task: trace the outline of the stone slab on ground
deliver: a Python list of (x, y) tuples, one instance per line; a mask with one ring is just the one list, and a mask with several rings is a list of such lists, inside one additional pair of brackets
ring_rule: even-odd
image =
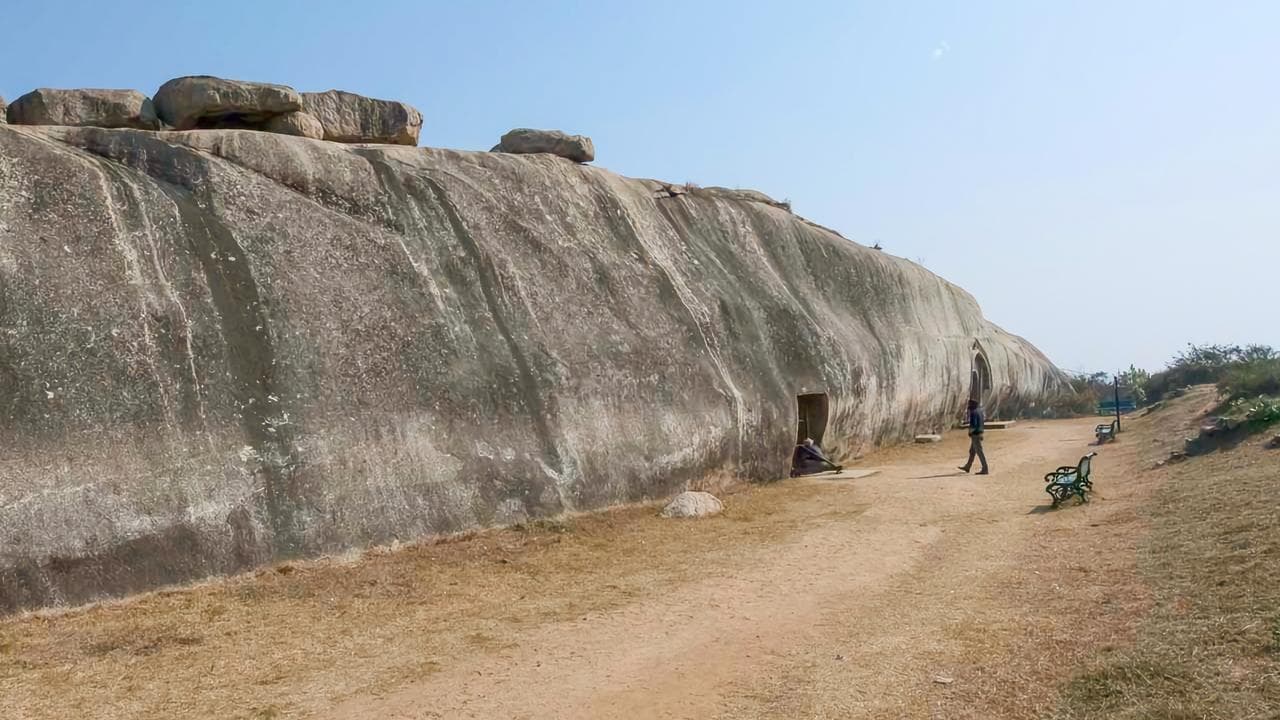
[(1012, 420), (1003, 420), (1001, 421), (992, 421), (985, 423), (985, 429), (993, 430), (1006, 429), (1016, 424), (1016, 421)]
[(921, 444), (930, 443), (936, 443), (941, 441), (942, 439), (941, 435), (933, 434), (923, 434), (915, 436), (914, 441)]
[(881, 471), (878, 469), (852, 469), (834, 473), (827, 473), (803, 476), (803, 479), (814, 481), (827, 483), (834, 482), (844, 482), (866, 478), (877, 474)]

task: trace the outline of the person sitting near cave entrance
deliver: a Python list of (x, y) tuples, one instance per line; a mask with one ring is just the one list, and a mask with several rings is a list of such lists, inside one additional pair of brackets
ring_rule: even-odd
[(805, 438), (801, 444), (797, 445), (793, 454), (793, 460), (792, 477), (829, 471), (840, 472), (843, 468), (829, 460), (818, 445), (810, 438)]

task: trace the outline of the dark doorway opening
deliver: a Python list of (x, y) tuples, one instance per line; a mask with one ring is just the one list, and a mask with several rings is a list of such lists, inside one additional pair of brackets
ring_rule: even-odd
[(980, 403), (984, 402), (988, 393), (991, 389), (992, 382), (990, 369), (984, 356), (980, 353), (975, 355), (971, 375), (969, 399)]
[(822, 445), (828, 420), (829, 402), (827, 394), (823, 393), (797, 395), (798, 417), (797, 444), (801, 444), (807, 438), (812, 439), (816, 444)]
[[(830, 460), (821, 449), (828, 421), (829, 405), (828, 395), (823, 393), (797, 395), (797, 412), (798, 416), (796, 445), (792, 458), (792, 477), (796, 476), (835, 471), (841, 471), (841, 467)], [(813, 445), (806, 445), (805, 440), (811, 440)]]

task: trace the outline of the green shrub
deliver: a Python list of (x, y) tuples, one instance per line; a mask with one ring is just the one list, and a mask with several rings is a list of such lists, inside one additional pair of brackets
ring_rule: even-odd
[(1236, 346), (1232, 345), (1191, 345), (1171, 361), (1166, 369), (1152, 375), (1146, 384), (1146, 400), (1152, 403), (1168, 397), (1171, 392), (1190, 385), (1220, 383), (1233, 371), (1248, 365), (1280, 361), (1280, 354), (1269, 346), (1259, 345)]
[(1266, 426), (1280, 421), (1280, 398), (1276, 397), (1259, 396), (1251, 398), (1239, 398), (1226, 403), (1220, 410), (1223, 416), (1245, 422), (1258, 428)]
[(1036, 408), (1038, 416), (1049, 418), (1065, 418), (1089, 416), (1095, 414), (1096, 404), (1096, 398), (1091, 394), (1065, 390), (1045, 400)]
[(1272, 397), (1258, 397), (1246, 407), (1245, 418), (1249, 423), (1268, 425), (1280, 421), (1280, 399)]
[(1239, 363), (1226, 370), (1218, 382), (1219, 389), (1229, 401), (1244, 398), (1256, 398), (1260, 396), (1280, 396), (1280, 358), (1263, 358)]
[(1131, 395), (1137, 405), (1146, 405), (1148, 400), (1147, 389), (1152, 377), (1148, 371), (1137, 368), (1131, 364), (1129, 369), (1119, 374), (1120, 385)]
[(1100, 398), (1109, 396), (1111, 386), (1106, 373), (1099, 372), (1090, 374), (1074, 374), (1069, 377), (1070, 386), (1044, 401), (1036, 409), (1036, 414), (1041, 417), (1054, 418), (1080, 417), (1094, 415)]

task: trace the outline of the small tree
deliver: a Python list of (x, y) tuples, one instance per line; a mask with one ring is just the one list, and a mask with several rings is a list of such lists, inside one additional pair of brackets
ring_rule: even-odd
[(1119, 373), (1119, 381), (1122, 386), (1129, 388), (1135, 403), (1139, 405), (1145, 405), (1147, 398), (1147, 387), (1151, 380), (1151, 373), (1145, 370), (1137, 368), (1131, 364), (1130, 368)]

